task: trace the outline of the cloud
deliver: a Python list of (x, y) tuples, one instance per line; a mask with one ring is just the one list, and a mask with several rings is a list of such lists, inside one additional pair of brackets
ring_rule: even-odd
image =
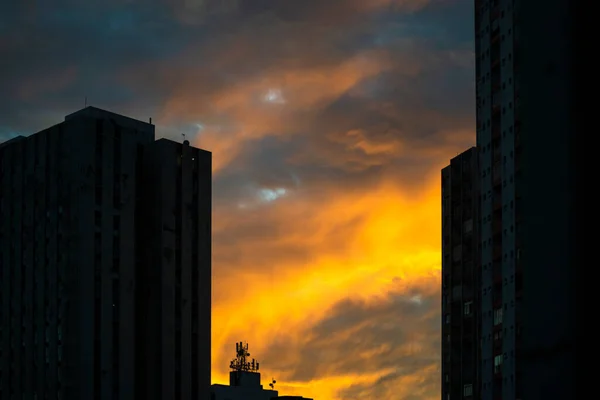
[(472, 3), (458, 0), (288, 0), (116, 0), (79, 2), (63, 0), (51, 3), (11, 2), (0, 17), (0, 140), (46, 128), (87, 103), (144, 120), (153, 117), (159, 136), (181, 140), (184, 133), (194, 144), (214, 152), (214, 237), (213, 382), (225, 382), (234, 342), (246, 339), (264, 371), (263, 382), (274, 376), (282, 393), (311, 396), (320, 400), (439, 398), (439, 313), (440, 227), (439, 170), (454, 156), (474, 143), (474, 85)]
[(167, 0), (178, 17), (182, 22), (190, 24), (198, 24), (207, 23), (209, 18), (225, 14), (240, 14), (246, 19), (269, 14), (287, 23), (306, 22), (323, 25), (335, 25), (348, 24), (377, 10), (409, 11), (415, 11), (428, 4), (430, 0), (330, 0), (326, 2), (315, 0), (289, 0), (285, 1), (277, 0)]
[[(437, 329), (439, 266), (438, 237), (439, 232), (437, 218), (430, 212), (438, 203), (437, 185), (430, 182), (427, 190), (415, 197), (397, 191), (391, 186), (375, 184), (371, 189), (340, 196), (336, 187), (309, 189), (305, 196), (300, 193), (262, 210), (223, 215), (216, 211), (215, 243), (219, 243), (215, 257), (215, 285), (222, 289), (215, 293), (215, 325), (221, 327), (214, 335), (216, 360), (226, 359), (231, 352), (231, 343), (241, 340), (249, 341), (267, 376), (274, 375), (286, 392), (333, 399), (342, 388), (362, 378), (368, 387), (384, 375), (407, 368), (403, 375), (418, 374), (421, 369), (434, 368), (437, 355), (428, 351), (439, 338)], [(355, 349), (365, 357), (372, 354), (372, 365), (353, 368), (352, 337), (364, 337), (364, 346)], [(423, 348), (413, 355), (427, 365), (407, 363), (404, 353), (411, 348), (407, 338), (416, 338), (420, 333), (424, 335), (417, 340)], [(413, 319), (426, 321), (405, 335), (400, 327), (413, 324)], [(333, 359), (315, 358), (312, 353), (322, 353), (325, 347)], [(215, 375), (224, 376), (225, 368), (214, 365)], [(234, 309), (240, 319), (227, 317)], [(387, 321), (387, 325), (378, 328), (378, 321)], [(421, 304), (414, 300), (418, 294)], [(393, 335), (396, 342), (388, 342)]]

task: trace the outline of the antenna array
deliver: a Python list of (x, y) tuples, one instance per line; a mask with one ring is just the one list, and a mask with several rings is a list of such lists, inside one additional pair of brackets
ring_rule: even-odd
[(247, 343), (239, 342), (236, 345), (236, 357), (230, 363), (230, 368), (235, 371), (239, 371), (258, 372), (259, 368), (259, 363), (255, 359), (249, 360), (250, 355), (249, 350), (248, 352), (249, 347)]

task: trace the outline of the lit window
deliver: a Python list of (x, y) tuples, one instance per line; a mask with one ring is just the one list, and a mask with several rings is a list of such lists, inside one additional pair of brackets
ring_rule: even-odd
[(472, 384), (465, 384), (463, 388), (463, 397), (471, 397), (473, 394), (473, 388)]
[(498, 355), (494, 357), (494, 372), (497, 373), (501, 371), (502, 361), (503, 361), (503, 357), (502, 355)]
[(464, 304), (464, 315), (470, 315), (471, 313), (472, 302), (470, 301), (465, 303)]
[(494, 310), (494, 325), (498, 325), (502, 323), (503, 315), (503, 309), (501, 308)]

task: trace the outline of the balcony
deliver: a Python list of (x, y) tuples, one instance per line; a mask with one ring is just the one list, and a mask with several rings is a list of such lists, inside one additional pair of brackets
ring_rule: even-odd
[(495, 6), (492, 10), (490, 16), (491, 16), (490, 20), (498, 22), (496, 21), (500, 16), (500, 8), (499, 6)]
[[(494, 212), (503, 210), (502, 209), (502, 201), (501, 196), (497, 196), (493, 201), (493, 210)], [(496, 182), (496, 178), (494, 178), (494, 183)]]
[(500, 57), (497, 57), (493, 59), (492, 58), (491, 67), (492, 70), (496, 68), (500, 65)]
[(502, 181), (501, 176), (499, 173), (494, 173), (493, 176), (492, 183), (495, 188), (499, 186), (500, 186)]
[(501, 108), (500, 105), (492, 105), (492, 116), (495, 117), (499, 116)]
[[(492, 127), (492, 140), (500, 139), (501, 137), (501, 130), (499, 125), (496, 125)], [(496, 155), (498, 152), (498, 156), (500, 152), (495, 150), (494, 153), (495, 158), (496, 156)], [(497, 106), (495, 103), (494, 106)]]
[[(496, 286), (497, 285), (502, 283), (502, 272), (501, 268), (494, 268), (493, 275), (493, 282)], [(497, 301), (494, 302), (497, 303)], [(494, 305), (497, 306), (497, 304)]]
[(494, 244), (493, 249), (493, 260), (501, 259), (502, 257), (502, 246), (498, 244)]
[[(502, 291), (502, 287), (501, 283), (495, 283), (494, 286), (494, 291), (493, 308), (496, 309), (501, 309), (503, 305)], [(500, 321), (500, 323), (495, 325), (493, 331), (500, 330), (502, 329), (502, 321)]]
[(500, 223), (493, 223), (493, 236), (496, 236), (501, 235), (502, 231), (502, 224)]
[(495, 29), (492, 33), (491, 39), (491, 43), (494, 44), (499, 42), (500, 36), (500, 31), (499, 29)]

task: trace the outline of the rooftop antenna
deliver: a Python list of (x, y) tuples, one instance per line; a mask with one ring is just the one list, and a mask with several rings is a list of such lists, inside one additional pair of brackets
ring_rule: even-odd
[(273, 382), (269, 383), (269, 387), (270, 386), (273, 391), (276, 383), (276, 380), (273, 378), (272, 377), (272, 381)]
[(230, 363), (230, 368), (235, 371), (242, 372), (242, 371), (249, 372), (258, 372), (259, 368), (259, 363), (255, 359), (249, 360), (250, 354), (248, 351), (249, 347), (247, 343), (239, 342), (236, 345), (236, 356)]

